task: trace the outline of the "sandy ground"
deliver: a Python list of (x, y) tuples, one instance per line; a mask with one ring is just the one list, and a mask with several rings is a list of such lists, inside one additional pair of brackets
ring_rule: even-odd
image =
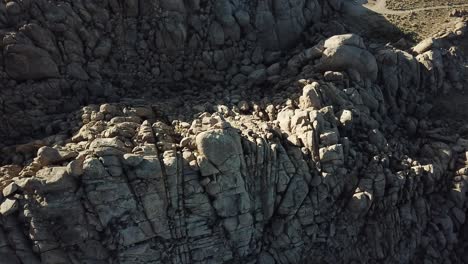
[[(426, 1), (420, 0), (398, 0), (358, 0), (356, 1), (349, 1), (345, 2), (345, 12), (351, 15), (355, 19), (351, 19), (347, 22), (358, 24), (362, 20), (362, 25), (356, 25), (359, 27), (363, 27), (362, 32), (370, 33), (374, 35), (384, 34), (385, 35), (395, 31), (399, 31), (400, 35), (411, 41), (416, 42), (428, 37), (441, 30), (448, 27), (446, 25), (455, 19), (449, 15), (454, 10), (468, 10), (468, 0), (430, 0)], [(388, 3), (393, 3), (406, 4), (404, 10), (393, 9)], [(391, 37), (390, 40), (397, 41)], [(424, 3), (424, 5), (417, 4)]]
[(442, 29), (447, 28), (447, 24), (451, 22), (454, 18), (449, 16), (451, 11), (449, 8), (448, 10), (431, 10), (416, 12), (406, 15), (385, 15), (389, 22), (393, 24), (412, 40), (417, 42), (432, 35), (437, 32), (441, 31)]
[(448, 5), (467, 4), (468, 0), (387, 0), (387, 8), (395, 10), (403, 10), (415, 8), (428, 7), (440, 5)]

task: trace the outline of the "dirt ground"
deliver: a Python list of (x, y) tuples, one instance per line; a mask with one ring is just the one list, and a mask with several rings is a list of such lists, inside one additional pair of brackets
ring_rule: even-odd
[(389, 21), (415, 42), (421, 41), (421, 40), (430, 36), (436, 32), (438, 32), (447, 27), (447, 23), (453, 22), (453, 17), (450, 17), (450, 13), (453, 9), (445, 9), (443, 10), (431, 10), (414, 12), (409, 14), (401, 15), (385, 15), (388, 21)]
[[(411, 42), (415, 43), (453, 26), (457, 19), (451, 15), (455, 10), (468, 12), (468, 6), (458, 7), (446, 7), (454, 4), (468, 4), (468, 0), (412, 0), (357, 0), (358, 5), (352, 4), (345, 5), (345, 13), (351, 15), (346, 23), (357, 29), (353, 32), (360, 34), (368, 35), (375, 39), (381, 36), (391, 42), (397, 41), (402, 37)], [(397, 3), (405, 6), (404, 11), (395, 9), (390, 5)], [(426, 8), (428, 7), (436, 9), (422, 10), (419, 8)], [(361, 9), (359, 4), (364, 4)]]
[(387, 0), (386, 4), (388, 9), (399, 10), (405, 10), (415, 8), (427, 7), (443, 5), (448, 5), (467, 4), (468, 0)]

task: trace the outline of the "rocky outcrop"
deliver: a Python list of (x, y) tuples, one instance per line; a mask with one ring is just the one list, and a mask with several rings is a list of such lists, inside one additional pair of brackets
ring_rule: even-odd
[[(80, 263), (85, 261), (127, 263), (163, 263), (177, 261), (184, 263), (228, 262), (277, 263), (298, 263), (311, 258), (326, 262), (348, 262), (356, 258), (366, 262), (410, 262), (420, 257), (418, 252), (429, 252), (423, 259), (435, 261), (440, 258), (449, 258), (455, 263), (462, 263), (452, 253), (465, 220), (467, 182), (460, 168), (454, 175), (452, 161), (458, 154), (468, 150), (463, 138), (450, 145), (440, 142), (417, 141), (418, 146), (410, 148), (409, 138), (385, 137), (387, 129), (365, 112), (366, 106), (352, 103), (350, 95), (342, 94), (348, 105), (326, 104), (332, 98), (324, 92), (333, 85), (313, 82), (305, 86), (301, 101), (315, 100), (310, 87), (320, 93), (322, 106), (302, 104), (301, 108), (285, 105), (271, 121), (264, 121), (253, 115), (204, 113), (190, 124), (177, 120), (170, 126), (158, 120), (152, 109), (104, 105), (89, 112), (91, 118), (69, 144), (61, 148), (41, 148), (33, 162), (20, 172), (4, 172), (3, 179), (10, 178), (12, 183), (3, 189), (2, 219), (17, 223), (23, 219), (30, 235), (14, 242), (1, 241), (14, 251), (8, 250), (25, 264), (40, 259), (42, 263)], [(13, 249), (23, 248), (31, 253), (22, 255)], [(33, 241), (33, 248), (20, 243), (27, 240)], [(401, 127), (393, 132), (404, 136)], [(13, 236), (13, 231), (6, 229), (6, 236)], [(143, 122), (142, 114), (151, 116)]]
[[(1, 233), (2, 253), (15, 263), (166, 263), (301, 263), (312, 259), (320, 263), (378, 262), (383, 263), (439, 262), (443, 259), (462, 264), (465, 256), (456, 249), (465, 246), (463, 233), (466, 227), (468, 180), (465, 169), (468, 144), (463, 136), (450, 134), (450, 129), (441, 125), (414, 109), (414, 95), (426, 101), (434, 86), (423, 86), (424, 79), (448, 81), (425, 65), (436, 64), (434, 57), (416, 58), (408, 53), (388, 47), (375, 51), (377, 80), (354, 78), (350, 71), (318, 73), (317, 78), (287, 79), (277, 84), (284, 91), (278, 93), (278, 99), (287, 94), (288, 100), (265, 100), (261, 103), (240, 101), (235, 105), (183, 106), (181, 112), (190, 107), (202, 113), (171, 118), (166, 106), (129, 100), (116, 104), (91, 105), (69, 118), (70, 122), (82, 127), (69, 139), (59, 137), (18, 147), (13, 160), (33, 159), (25, 167), (2, 166)], [(359, 48), (369, 53), (357, 35), (335, 36), (323, 42)], [(310, 74), (310, 66), (300, 67), (301, 54), (289, 60), (302, 77)], [(357, 73), (368, 77), (374, 66)], [(324, 65), (324, 59), (319, 59), (317, 65)]]
[(350, 76), (358, 81), (362, 79), (368, 79), (374, 82), (377, 78), (378, 69), (376, 59), (366, 48), (363, 40), (359, 36), (351, 34), (347, 34), (345, 35), (340, 35), (334, 36), (326, 40), (323, 44), (323, 52), (321, 60), (317, 66), (317, 69), (321, 71), (350, 71)]
[[(330, 16), (340, 9), (341, 1), (304, 0), (296, 1), (283, 0), (253, 1), (236, 0), (211, 1), (152, 1), (144, 0), (120, 2), (115, 0), (96, 2), (87, 0), (73, 1), (14, 1), (0, 3), (0, 45), (3, 51), (0, 68), (1, 81), (0, 102), (5, 101), (6, 107), (0, 107), (4, 125), (0, 131), (1, 141), (49, 135), (47, 125), (59, 119), (61, 113), (67, 113), (89, 103), (115, 100), (121, 95), (128, 95), (129, 89), (136, 95), (158, 86), (155, 92), (161, 94), (174, 89), (170, 84), (194, 81), (225, 85), (231, 85), (236, 88), (248, 85), (247, 77), (257, 84), (266, 80), (266, 69), (280, 60), (281, 52), (296, 47), (304, 31), (324, 17)], [(30, 129), (26, 123), (30, 123), (30, 113), (47, 112), (50, 119), (43, 122), (40, 128)], [(69, 102), (66, 106), (57, 104), (56, 97), (66, 98)], [(32, 102), (23, 105), (21, 97)], [(54, 105), (49, 110), (42, 105)], [(15, 131), (11, 127), (23, 127)]]
[[(460, 42), (466, 39), (466, 19), (461, 18), (456, 28), (405, 51), (386, 45), (371, 44), (356, 34), (348, 34), (343, 25), (336, 21), (329, 27), (317, 21), (341, 9), (342, 1), (281, 1), (113, 1), (83, 2), (12, 1), (0, 4), (0, 18), (3, 50), (2, 87), (0, 91), (0, 139), (4, 137), (1, 160), (6, 165), (0, 168), (0, 262), (13, 263), (438, 263), (463, 263), (466, 258), (468, 194), (467, 158), (468, 148), (466, 128), (458, 130), (430, 116), (431, 98), (448, 91), (466, 87), (466, 64)], [(309, 39), (312, 45), (289, 50), (302, 37)]]

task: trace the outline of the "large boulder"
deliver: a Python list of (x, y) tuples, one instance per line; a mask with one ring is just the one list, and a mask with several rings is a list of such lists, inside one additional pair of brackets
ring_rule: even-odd
[(199, 153), (208, 159), (218, 170), (224, 171), (237, 170), (240, 166), (240, 157), (242, 150), (239, 136), (229, 131), (217, 129), (200, 133), (196, 138), (196, 143)]
[(318, 21), (321, 15), (321, 11), (320, 4), (315, 0), (302, 0), (298, 1), (284, 0), (274, 0), (272, 4), (268, 4), (268, 1), (258, 1), (255, 19), (255, 26), (258, 31), (258, 40), (260, 45), (266, 49), (275, 50), (293, 47), (295, 43), (309, 23)]
[(422, 79), (420, 73), (421, 64), (410, 54), (404, 51), (393, 49), (384, 49), (379, 51), (376, 55), (380, 70), (379, 79), (382, 85), (382, 89), (388, 106), (396, 111), (401, 111), (402, 105), (409, 101), (413, 100), (410, 95), (410, 92), (416, 90), (420, 87)]
[(338, 35), (327, 39), (323, 45), (323, 50), (322, 57), (316, 66), (319, 71), (356, 71), (362, 79), (367, 79), (374, 81), (377, 79), (378, 67), (375, 57), (368, 51), (366, 49), (362, 38), (354, 34), (346, 34), (344, 35)]
[(0, 215), (7, 216), (17, 211), (19, 207), (18, 202), (16, 199), (13, 199), (7, 198), (4, 202), (0, 204)]
[(58, 77), (59, 75), (59, 71), (57, 66), (50, 56), (49, 53), (42, 49), (29, 45), (15, 44), (6, 46), (4, 51), (5, 57), (5, 63), (6, 71), (11, 78), (18, 80), (35, 80)]
[(303, 94), (299, 99), (301, 108), (306, 109), (310, 107), (317, 108), (315, 109), (320, 109), (322, 105), (321, 102), (321, 97), (319, 91), (319, 85), (316, 81), (308, 86), (307, 84), (303, 89)]
[(77, 186), (76, 179), (69, 175), (67, 171), (67, 167), (45, 167), (39, 170), (33, 178), (27, 178), (18, 185), (27, 190), (33, 190), (37, 191), (41, 193), (58, 193), (68, 191), (73, 191)]
[(29, 23), (20, 28), (20, 32), (29, 38), (34, 44), (36, 46), (50, 53), (53, 58), (57, 60), (61, 57), (57, 47), (55, 38), (52, 32), (48, 29), (40, 26), (34, 23)]
[(354, 34), (344, 34), (342, 35), (336, 35), (329, 38), (324, 42), (324, 48), (328, 49), (330, 48), (334, 48), (345, 45), (352, 46), (363, 49), (366, 49), (363, 39), (359, 36)]

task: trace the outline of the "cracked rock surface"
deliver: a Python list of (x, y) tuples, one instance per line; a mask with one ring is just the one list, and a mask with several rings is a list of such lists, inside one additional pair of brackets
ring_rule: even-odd
[[(433, 99), (448, 92), (466, 89), (468, 76), (466, 51), (460, 43), (467, 43), (467, 18), (459, 18), (455, 27), (405, 50), (388, 45), (375, 44), (356, 34), (350, 33), (338, 22), (331, 23), (333, 30), (318, 20), (340, 9), (341, 1), (201, 1), (23, 1), (0, 3), (0, 21), (9, 29), (3, 31), (4, 87), (0, 88), (1, 117), (0, 138), (5, 138), (0, 170), (0, 263), (16, 264), (193, 263), (464, 263), (468, 257), (468, 130), (465, 124), (432, 117)], [(173, 90), (165, 97), (151, 91), (144, 93), (139, 81), (165, 89), (170, 86)], [(286, 52), (305, 32), (321, 32), (308, 40), (309, 45)], [(121, 66), (139, 78), (113, 76)], [(37, 129), (35, 138), (18, 128)], [(198, 90), (200, 83), (206, 83), (206, 90)], [(21, 94), (22, 100), (11, 94)]]

